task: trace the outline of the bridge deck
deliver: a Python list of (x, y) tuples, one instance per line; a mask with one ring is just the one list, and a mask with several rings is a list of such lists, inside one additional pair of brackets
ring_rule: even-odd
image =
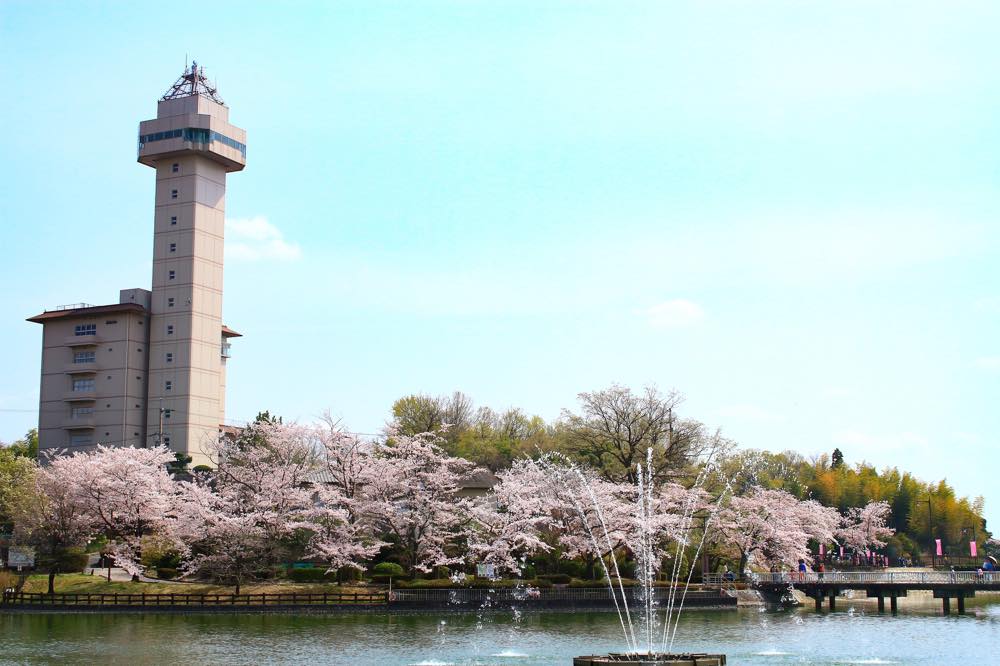
[(798, 589), (868, 589), (875, 588), (907, 590), (967, 590), (1000, 591), (1000, 572), (958, 572), (893, 571), (889, 572), (826, 572), (821, 574), (814, 572), (800, 573), (762, 573), (749, 576), (747, 582), (753, 587), (760, 589), (786, 588), (791, 585)]

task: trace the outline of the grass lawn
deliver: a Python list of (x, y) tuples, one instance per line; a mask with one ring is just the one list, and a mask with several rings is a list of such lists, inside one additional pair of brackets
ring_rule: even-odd
[[(55, 593), (129, 594), (234, 594), (234, 587), (207, 583), (164, 583), (128, 582), (108, 581), (100, 575), (78, 574), (60, 574), (55, 577)], [(371, 592), (376, 590), (355, 586), (340, 586), (334, 583), (299, 583), (284, 581), (270, 581), (266, 582), (244, 584), (241, 588), (241, 594), (315, 593), (338, 593)], [(30, 575), (22, 591), (44, 593), (48, 590), (48, 574)]]

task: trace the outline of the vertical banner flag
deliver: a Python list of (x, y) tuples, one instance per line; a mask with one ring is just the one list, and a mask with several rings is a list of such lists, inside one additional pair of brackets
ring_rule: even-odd
[(839, 557), (842, 561), (844, 558), (844, 547), (841, 545), (839, 548)]
[(825, 546), (822, 542), (819, 545), (819, 555), (821, 559), (824, 558), (825, 554)]
[(970, 541), (970, 553), (971, 557), (977, 557), (977, 545), (976, 541)]
[(941, 539), (935, 539), (936, 551), (936, 555), (940, 557), (941, 556), (943, 555), (942, 547), (942, 543)]

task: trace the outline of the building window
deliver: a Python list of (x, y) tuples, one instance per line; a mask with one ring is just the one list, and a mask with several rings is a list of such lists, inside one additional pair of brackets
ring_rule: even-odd
[(96, 324), (81, 324), (75, 326), (75, 336), (85, 336), (96, 335)]
[(167, 307), (174, 307), (175, 299), (172, 297), (168, 297), (167, 302)]
[(173, 226), (177, 225), (177, 216), (171, 216), (170, 220), (170, 224)]
[(165, 362), (168, 363), (172, 363), (173, 361), (173, 353), (166, 353), (165, 356)]
[(180, 167), (179, 163), (173, 163), (171, 167), (172, 174), (173, 173), (177, 173), (180, 171)]
[(163, 411), (163, 415), (165, 419), (169, 419), (171, 416), (172, 410), (170, 409), (164, 409)]
[(106, 320), (105, 324), (108, 325), (113, 325), (117, 324), (117, 320)]
[(74, 352), (73, 363), (78, 364), (93, 363), (96, 359), (96, 351), (78, 351)]
[(95, 390), (95, 380), (91, 377), (86, 379), (74, 379), (72, 385), (72, 390), (75, 392), (86, 392)]
[(172, 189), (171, 192), (170, 198), (173, 199), (177, 199), (178, 197), (178, 190), (176, 189)]
[(75, 419), (91, 415), (95, 412), (93, 407), (73, 407), (71, 410), (71, 417)]
[(174, 280), (176, 276), (176, 272), (174, 270), (170, 270), (169, 272), (168, 270), (168, 279), (170, 280)]
[(69, 442), (70, 446), (88, 446), (92, 444), (92, 436), (89, 434), (74, 434), (70, 436), (70, 440)]
[(163, 444), (168, 447), (170, 446), (170, 437), (165, 435), (164, 437), (163, 435)]
[(167, 380), (164, 387), (166, 392), (167, 391), (171, 391), (172, 389), (172, 381), (168, 380)]
[(170, 243), (169, 246), (169, 252), (173, 254), (176, 250), (176, 246), (177, 247), (176, 243)]
[(172, 325), (167, 325), (166, 330), (166, 334), (169, 335), (173, 335), (174, 331), (174, 326)]

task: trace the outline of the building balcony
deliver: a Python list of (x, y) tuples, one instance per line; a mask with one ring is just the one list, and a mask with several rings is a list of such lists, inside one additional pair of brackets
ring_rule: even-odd
[(64, 373), (72, 375), (95, 374), (99, 369), (97, 362), (88, 362), (86, 363), (69, 363), (64, 365), (63, 369)]
[(76, 402), (93, 401), (97, 399), (97, 391), (96, 390), (82, 391), (69, 391), (64, 394), (63, 400), (67, 402)]
[(66, 430), (91, 429), (95, 429), (95, 418), (94, 414), (83, 416), (66, 418), (63, 422), (62, 428)]
[(63, 345), (69, 347), (77, 347), (96, 346), (103, 343), (104, 341), (102, 337), (97, 335), (85, 335), (77, 336), (75, 335), (64, 338)]

